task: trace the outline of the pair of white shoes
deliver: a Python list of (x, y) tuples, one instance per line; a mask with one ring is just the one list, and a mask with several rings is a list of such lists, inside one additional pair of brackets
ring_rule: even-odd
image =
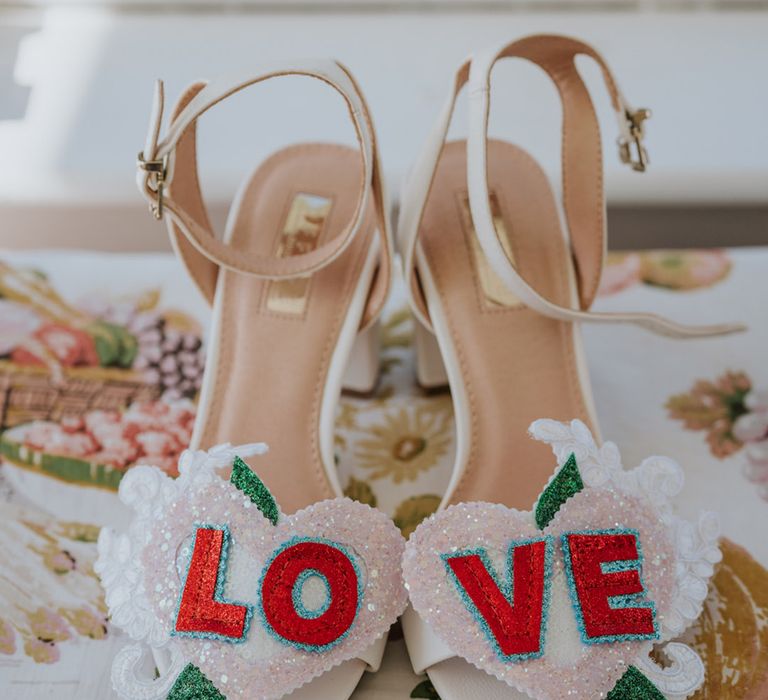
[[(181, 97), (161, 139), (164, 96), (159, 82), (148, 140), (139, 158), (139, 186), (157, 218), (165, 218), (175, 250), (213, 309), (211, 340), (192, 447), (206, 449), (222, 443), (248, 443), (255, 435), (267, 438), (271, 454), (259, 462), (259, 475), (286, 514), (341, 495), (333, 457), (334, 409), (342, 388), (365, 393), (374, 389), (379, 367), (376, 323), (389, 293), (397, 247), (415, 316), (418, 378), (424, 387), (451, 386), (456, 417), (457, 451), (454, 472), (440, 511), (454, 504), (487, 502), (526, 512), (536, 502), (554, 470), (546, 441), (527, 441), (526, 430), (542, 415), (598, 430), (579, 331), (581, 322), (634, 323), (673, 337), (702, 337), (739, 331), (736, 325), (687, 327), (651, 314), (590, 312), (600, 281), (606, 248), (601, 139), (591, 99), (573, 61), (581, 53), (598, 62), (618, 120), (620, 157), (636, 171), (646, 170), (642, 123), (649, 113), (629, 107), (600, 54), (579, 40), (541, 34), (478, 52), (458, 68), (445, 106), (400, 195), (397, 234), (393, 233), (376, 135), (364, 96), (349, 70), (335, 61), (277, 65), (241, 80), (192, 84)], [(210, 225), (198, 183), (195, 136), (197, 120), (220, 101), (260, 81), (288, 74), (318, 78), (339, 93), (347, 105), (360, 148), (307, 142), (274, 153), (245, 181), (232, 206), (224, 235), (218, 238)], [(539, 65), (555, 83), (563, 103), (562, 201), (558, 202), (541, 167), (520, 147), (487, 138), (491, 70), (497, 59), (519, 57)], [(514, 697), (556, 698), (570, 691), (547, 690), (484, 666), (484, 656), (458, 650), (410, 607), (402, 623), (416, 672), (427, 671), (444, 700)], [(384, 648), (381, 641), (296, 691), (295, 697), (346, 698), (365, 668), (377, 669)], [(149, 532), (174, 499), (201, 498), (179, 491), (199, 483), (190, 475), (175, 488), (163, 482), (146, 502), (157, 504), (143, 526)], [(445, 143), (455, 103), (464, 88), (469, 104), (468, 140)], [(219, 460), (197, 453), (199, 474), (231, 469), (234, 452)], [(207, 679), (222, 695), (229, 686), (225, 676)], [(370, 561), (360, 553), (361, 575), (371, 583)], [(217, 695), (183, 695), (178, 682), (168, 696), (175, 699)], [(102, 571), (110, 571), (110, 546), (104, 542)], [(511, 665), (529, 659), (522, 654), (505, 654)], [(217, 550), (226, 562), (226, 532)], [(227, 605), (217, 582), (215, 603)], [(475, 609), (476, 637), (484, 629)], [(572, 435), (557, 442), (562, 453)], [(214, 633), (208, 646), (223, 644)], [(269, 609), (261, 614), (269, 631)]]

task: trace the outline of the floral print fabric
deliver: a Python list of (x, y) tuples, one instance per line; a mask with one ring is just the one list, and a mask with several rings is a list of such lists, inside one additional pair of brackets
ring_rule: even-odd
[[(0, 619), (0, 655), (22, 654), (36, 663), (51, 664), (60, 660), (62, 645), (78, 637), (103, 640), (107, 634), (106, 608), (98, 579), (93, 570), (95, 555), (94, 545), (100, 529), (91, 525), (58, 522), (35, 511), (24, 509), (15, 504), (5, 503), (0, 507), (4, 512), (0, 526), (4, 563), (0, 573), (0, 594), (4, 603)], [(20, 585), (19, 574), (25, 569), (34, 574)]]
[[(688, 486), (683, 510), (716, 509), (723, 523), (723, 561), (715, 574), (703, 616), (685, 638), (704, 657), (710, 675), (697, 700), (760, 699), (768, 694), (768, 542), (763, 533), (768, 522), (766, 438), (768, 434), (768, 372), (764, 360), (768, 342), (764, 272), (768, 263), (768, 250), (680, 251), (620, 255), (610, 261), (597, 311), (646, 310), (691, 322), (742, 321), (751, 327), (746, 334), (705, 341), (671, 341), (634, 328), (610, 326), (584, 327), (585, 344), (602, 434), (618, 443), (629, 462), (652, 452), (671, 455), (684, 466)], [(21, 372), (0, 374), (46, 385), (54, 370), (73, 377), (108, 372), (100, 380), (119, 387), (126, 371), (148, 379), (152, 393), (127, 400), (132, 409), (85, 407), (113, 412), (124, 429), (140, 406), (192, 401), (201, 366), (207, 309), (172, 256), (36, 252), (0, 255), (5, 265), (15, 270), (37, 271), (64, 304), (86, 317), (124, 329), (137, 343), (131, 367), (121, 367), (114, 347), (133, 346), (121, 331), (111, 331), (119, 340), (103, 345), (101, 359), (95, 359), (85, 338), (52, 328), (40, 335), (40, 312), (27, 302), (0, 295), (0, 370), (23, 365)], [(110, 698), (108, 668), (115, 649), (124, 643), (105, 620), (100, 588), (92, 573), (95, 529), (88, 519), (87, 494), (109, 495), (109, 490), (45, 476), (61, 504), (70, 504), (78, 517), (50, 514), (59, 504), (25, 497), (23, 476), (30, 474), (5, 453), (0, 483), (0, 697), (13, 682), (13, 698), (32, 700), (52, 693), (63, 700), (85, 697)], [(401, 286), (397, 286), (383, 319), (382, 377), (372, 397), (343, 396), (338, 409), (335, 446), (340, 482), (347, 496), (385, 510), (406, 536), (438, 506), (452, 469), (455, 440), (451, 399), (447, 393), (427, 394), (415, 384), (411, 342), (412, 322)], [(411, 672), (399, 629), (395, 625), (381, 672), (363, 677), (354, 700), (396, 700), (438, 697), (429, 683)], [(89, 479), (100, 464), (128, 470), (135, 459), (126, 451), (110, 460), (61, 453), (63, 443), (48, 439), (34, 450), (59, 469), (61, 455), (82, 462)], [(96, 422), (95, 431), (61, 422), (54, 412), (47, 416), (15, 414), (12, 430), (36, 420), (53, 424), (51, 435), (92, 433), (88, 439), (109, 441), (108, 432)], [(31, 337), (52, 347), (58, 359), (50, 367), (20, 363), (12, 354)], [(166, 434), (141, 438), (149, 451), (162, 452), (175, 444)], [(170, 421), (164, 432), (181, 439), (179, 429)], [(191, 383), (180, 385), (185, 366)], [(137, 443), (135, 426), (128, 444)], [(116, 358), (110, 366), (94, 365)]]

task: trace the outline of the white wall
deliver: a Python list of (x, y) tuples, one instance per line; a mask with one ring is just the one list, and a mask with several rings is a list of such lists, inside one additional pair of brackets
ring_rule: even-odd
[[(475, 47), (537, 31), (563, 31), (590, 39), (605, 53), (631, 102), (654, 109), (647, 139), (653, 168), (641, 177), (617, 163), (614, 121), (591, 65), (584, 67), (605, 123), (605, 145), (609, 202), (636, 206), (684, 205), (768, 205), (768, 130), (763, 126), (768, 109), (768, 91), (760, 89), (762, 67), (768, 66), (768, 12), (545, 12), (440, 10), (343, 12), (171, 12), (115, 11), (67, 6), (21, 15), (0, 11), (0, 28), (39, 22), (40, 32), (25, 37), (12, 69), (22, 86), (0, 94), (0, 245), (29, 245), (77, 239), (84, 245), (156, 246), (164, 238), (146, 215), (134, 187), (134, 160), (144, 138), (153, 79), (163, 77), (172, 100), (189, 81), (231, 71), (254, 70), (266, 59), (291, 56), (334, 55), (352, 67), (370, 100), (379, 133), (386, 170), (395, 190), (443, 101), (453, 69)], [(303, 139), (353, 140), (338, 98), (304, 78), (264, 85), (207, 115), (201, 126), (203, 180), (212, 205), (220, 215), (240, 179), (265, 155), (285, 143)], [(528, 147), (557, 177), (560, 110), (553, 89), (529, 65), (502, 65), (495, 76), (493, 130)], [(24, 101), (24, 119), (2, 119), (3, 112), (17, 116)], [(460, 110), (454, 132), (460, 135), (463, 122)]]

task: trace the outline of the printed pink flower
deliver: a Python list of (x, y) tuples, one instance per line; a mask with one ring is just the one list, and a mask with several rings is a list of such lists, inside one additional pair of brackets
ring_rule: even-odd
[(734, 429), (736, 421), (750, 410), (746, 404), (746, 399), (751, 390), (751, 381), (745, 373), (728, 371), (714, 381), (702, 380), (697, 381), (689, 392), (674, 395), (667, 400), (666, 407), (671, 418), (681, 420), (686, 430), (706, 431), (706, 439), (712, 454), (721, 459), (729, 456), (742, 449), (743, 443)]
[(731, 270), (732, 264), (726, 252), (721, 250), (660, 250), (640, 253), (613, 253), (609, 255), (602, 279), (598, 295), (606, 296), (620, 292), (640, 282), (649, 285), (677, 291), (687, 291), (711, 286), (725, 279)]
[(43, 553), (43, 561), (46, 566), (55, 573), (61, 575), (71, 572), (76, 568), (76, 561), (69, 551), (52, 547)]
[(137, 434), (135, 439), (151, 462), (151, 456), (156, 455), (161, 457), (166, 456), (171, 456), (179, 453), (183, 448), (173, 436), (167, 432), (156, 430), (148, 430)]
[(641, 256), (635, 252), (627, 254), (610, 254), (599, 287), (598, 296), (609, 296), (620, 292), (640, 282), (641, 264)]
[(0, 356), (8, 355), (34, 333), (41, 324), (41, 320), (28, 306), (0, 298)]
[(53, 422), (45, 421), (36, 421), (25, 426), (24, 443), (33, 449), (40, 450), (54, 454), (63, 454), (75, 457), (83, 457), (91, 453), (97, 448), (97, 444), (90, 434), (85, 433), (73, 432)]
[[(33, 335), (58, 361), (62, 366), (75, 366), (79, 365), (94, 366), (99, 366), (99, 359), (93, 338), (85, 331), (69, 327), (61, 324), (47, 323), (40, 327)], [(24, 365), (46, 365), (45, 360), (30, 349), (19, 347), (12, 354), (13, 362)]]
[(54, 611), (46, 608), (39, 608), (36, 612), (27, 614), (30, 632), (41, 641), (46, 642), (53, 642), (64, 641), (71, 638), (71, 632), (64, 618)]
[(80, 636), (86, 636), (93, 639), (104, 639), (107, 635), (107, 628), (105, 616), (99, 614), (89, 607), (85, 607), (78, 609), (62, 609), (60, 612), (77, 632)]
[(4, 620), (0, 619), (0, 653), (10, 655), (14, 654), (16, 650), (15, 635), (14, 628), (9, 623)]
[(734, 434), (746, 446), (744, 451), (747, 461), (744, 468), (746, 477), (757, 485), (761, 497), (768, 500), (768, 391), (751, 391), (744, 403), (751, 412), (743, 415), (735, 422), (733, 430)]
[(727, 372), (713, 382), (702, 380), (696, 382), (690, 392), (671, 396), (666, 405), (670, 417), (683, 421), (685, 429), (706, 431), (706, 440), (713, 456), (723, 459), (743, 450), (743, 454), (746, 459), (743, 469), (745, 477), (755, 484), (761, 497), (768, 501), (768, 390), (754, 390), (749, 378), (744, 372)]
[(686, 291), (711, 286), (725, 279), (729, 273), (732, 265), (727, 253), (721, 250), (664, 250), (642, 253), (642, 278), (645, 283), (670, 289)]
[(754, 412), (745, 414), (738, 418), (734, 424), (733, 431), (735, 436), (744, 443), (753, 442), (759, 442), (768, 439), (768, 412)]
[(68, 433), (76, 433), (83, 430), (85, 425), (82, 416), (64, 416), (61, 420), (60, 425), (63, 430)]
[(60, 659), (60, 652), (54, 641), (53, 643), (36, 638), (27, 638), (24, 643), (24, 650), (26, 654), (38, 663), (54, 664)]
[(51, 421), (34, 421), (24, 426), (22, 441), (25, 446), (47, 454), (71, 457), (97, 464), (106, 464), (123, 470), (137, 463), (151, 464), (159, 467), (172, 476), (178, 476), (177, 463), (180, 454), (190, 442), (196, 413), (194, 404), (187, 400), (170, 402), (162, 401), (135, 403), (123, 412), (111, 410), (92, 410), (79, 417), (64, 417), (59, 423)]

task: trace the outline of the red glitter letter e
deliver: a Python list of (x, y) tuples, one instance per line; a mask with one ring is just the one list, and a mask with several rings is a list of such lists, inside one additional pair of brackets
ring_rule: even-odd
[[(566, 533), (570, 574), (578, 601), (578, 606), (583, 625), (583, 637), (585, 642), (617, 641), (625, 637), (647, 639), (658, 638), (652, 604), (642, 601), (633, 606), (629, 601), (645, 593), (639, 570), (640, 565), (636, 534), (632, 532), (608, 532), (580, 533)], [(613, 570), (604, 571), (603, 564), (622, 563)], [(613, 598), (627, 601), (620, 604), (610, 603)]]

